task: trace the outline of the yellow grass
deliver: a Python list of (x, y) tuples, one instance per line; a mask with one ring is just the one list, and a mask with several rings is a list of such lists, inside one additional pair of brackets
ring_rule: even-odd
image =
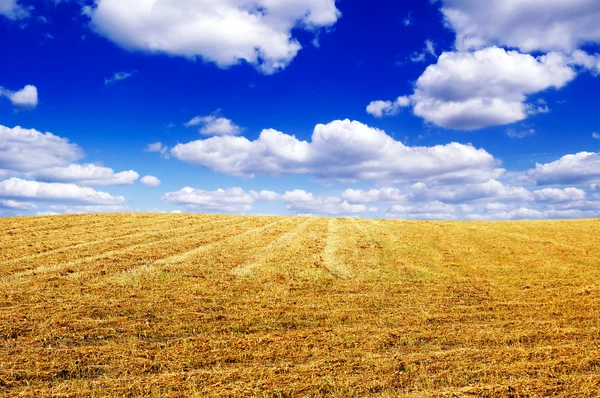
[(600, 389), (600, 220), (540, 222), (450, 223), (344, 219), (126, 214), (1, 219), (0, 229), (0, 396), (170, 396), (359, 397), (486, 396), (490, 397), (597, 396)]

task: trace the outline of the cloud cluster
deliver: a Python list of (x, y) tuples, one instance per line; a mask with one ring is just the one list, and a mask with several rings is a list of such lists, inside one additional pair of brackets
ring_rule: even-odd
[(326, 124), (320, 124), (315, 127), (311, 142), (302, 141), (297, 138), (272, 129), (263, 130), (257, 140), (251, 141), (244, 137), (220, 136), (178, 145), (171, 150), (171, 154), (181, 161), (209, 168), (215, 171), (237, 176), (301, 174), (310, 174), (320, 178), (346, 180), (402, 181), (439, 179), (444, 180), (486, 180), (502, 173), (497, 167), (497, 161), (486, 151), (472, 146), (455, 143), (430, 147), (409, 147), (389, 136), (384, 132), (356, 121), (339, 120)]
[(0, 86), (0, 97), (4, 96), (8, 98), (14, 106), (28, 108), (35, 108), (38, 104), (38, 92), (36, 87), (32, 85), (26, 85), (23, 89), (16, 91), (7, 90)]
[(464, 219), (519, 219), (597, 217), (600, 213), (600, 201), (589, 197), (585, 191), (575, 187), (529, 190), (523, 187), (506, 185), (498, 180), (491, 180), (484, 183), (466, 185), (458, 184), (448, 184), (444, 185), (419, 183), (397, 187), (389, 187), (367, 190), (348, 189), (339, 195), (319, 196), (301, 189), (292, 190), (281, 194), (271, 191), (247, 192), (240, 188), (221, 189), (214, 191), (199, 190), (188, 187), (176, 192), (167, 193), (162, 199), (164, 203), (179, 205), (195, 211), (216, 212), (249, 213), (257, 201), (283, 203), (288, 211), (294, 214), (302, 214), (344, 216), (370, 216), (383, 213), (389, 218), (441, 220)]
[[(596, 22), (600, 15), (600, 3), (595, 0), (554, 0), (550, 1), (536, 0), (529, 1), (503, 0), (478, 1), (474, 0), (442, 0), (442, 11), (447, 23), (456, 33), (456, 50), (442, 53), (436, 64), (430, 65), (417, 81), (414, 93), (409, 96), (414, 114), (440, 127), (451, 129), (474, 130), (492, 126), (506, 125), (523, 120), (534, 114), (550, 112), (549, 106), (528, 103), (529, 97), (550, 89), (560, 89), (573, 80), (581, 70), (588, 70), (595, 75), (600, 74), (600, 54), (589, 54), (579, 48), (585, 44), (600, 43), (600, 28)], [(391, 102), (378, 100), (370, 103), (368, 112), (378, 117), (396, 114)], [(432, 47), (413, 56), (413, 61), (424, 61), (426, 53), (435, 54)], [(501, 47), (513, 49), (509, 51)]]
[(77, 144), (71, 143), (68, 139), (60, 137), (48, 132), (43, 133), (36, 130), (17, 127), (11, 128), (0, 125), (0, 179), (9, 178), (0, 182), (0, 207), (12, 210), (37, 210), (37, 203), (68, 203), (79, 206), (96, 206), (96, 210), (111, 211), (124, 202), (124, 197), (94, 190), (91, 186), (109, 186), (133, 184), (140, 176), (133, 170), (117, 172), (110, 168), (92, 164), (77, 164), (85, 155), (83, 151)]
[(208, 191), (186, 187), (179, 191), (166, 193), (162, 198), (163, 203), (184, 206), (191, 210), (209, 212), (248, 213), (252, 211), (254, 205), (257, 201), (268, 202), (278, 201), (284, 203), (288, 211), (297, 214), (344, 215), (359, 215), (369, 212), (376, 212), (378, 208), (368, 208), (362, 204), (351, 204), (346, 200), (333, 196), (317, 196), (303, 190), (288, 191), (283, 194), (265, 190), (259, 192), (253, 191), (247, 192), (240, 188), (219, 189), (215, 191)]
[(94, 30), (124, 48), (194, 58), (198, 57), (216, 64), (220, 67), (227, 67), (245, 61), (267, 74), (284, 69), (293, 59), (302, 47), (293, 34), (293, 29), (304, 29), (312, 32), (334, 25), (341, 15), (333, 0), (183, 0), (175, 1), (153, 0), (124, 1), (116, 0), (95, 0), (95, 8), (85, 8), (86, 12), (91, 18), (91, 24)]

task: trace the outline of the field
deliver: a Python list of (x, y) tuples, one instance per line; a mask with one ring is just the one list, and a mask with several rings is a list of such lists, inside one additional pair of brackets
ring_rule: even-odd
[(207, 215), (112, 214), (0, 219), (0, 396), (169, 396), (360, 397), (486, 396), (490, 397), (597, 396), (600, 389), (600, 220), (478, 223), (460, 222), (451, 223), (312, 218), (248, 217)]

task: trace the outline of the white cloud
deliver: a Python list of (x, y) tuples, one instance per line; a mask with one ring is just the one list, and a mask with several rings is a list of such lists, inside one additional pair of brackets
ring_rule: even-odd
[(600, 133), (596, 132), (592, 133), (592, 138), (597, 139), (599, 139), (600, 141)]
[(404, 96), (400, 96), (393, 102), (389, 101), (385, 101), (379, 100), (373, 101), (367, 106), (366, 111), (370, 114), (376, 117), (380, 117), (394, 115), (398, 114), (402, 108), (410, 106), (411, 102), (409, 97)]
[(29, 16), (29, 12), (21, 6), (17, 0), (0, 0), (0, 15), (9, 18), (7, 19), (15, 20), (25, 18)]
[(263, 190), (259, 192), (254, 191), (250, 191), (251, 196), (255, 199), (257, 200), (266, 201), (273, 201), (281, 199), (280, 195), (272, 191), (264, 190)]
[(81, 214), (104, 213), (111, 213), (131, 211), (130, 209), (125, 206), (119, 205), (79, 205), (75, 206), (57, 205), (52, 205), (48, 207), (55, 214)]
[(241, 133), (242, 129), (227, 118), (210, 115), (211, 116), (197, 116), (184, 125), (187, 127), (196, 126), (201, 126), (200, 131), (201, 134), (209, 136), (222, 135), (235, 135)]
[(157, 177), (149, 175), (142, 177), (140, 181), (145, 185), (148, 186), (152, 187), (156, 187), (160, 186), (161, 182)]
[(414, 63), (417, 63), (424, 62), (426, 58), (426, 54), (423, 52), (416, 52), (418, 53), (413, 53), (410, 58), (410, 61)]
[(56, 136), (50, 133), (42, 133), (33, 129), (24, 129), (18, 126), (13, 128), (10, 128), (0, 125), (0, 169), (12, 170), (20, 172), (27, 172), (41, 170), (48, 168), (66, 166), (80, 159), (84, 156), (82, 150), (75, 144), (70, 143), (67, 139)]
[(403, 201), (407, 199), (408, 195), (397, 188), (389, 187), (388, 188), (374, 189), (367, 191), (362, 190), (348, 189), (342, 193), (342, 198), (351, 203), (367, 203), (380, 202)]
[(498, 212), (503, 211), (507, 209), (508, 205), (504, 203), (499, 203), (493, 202), (495, 203), (488, 203), (485, 207), (485, 209), (489, 212)]
[(437, 53), (435, 47), (436, 45), (434, 44), (436, 43), (431, 40), (426, 40), (425, 43), (425, 49), (427, 53), (434, 57), (437, 57)]
[(11, 91), (0, 87), (0, 97), (3, 96), (7, 97), (12, 103), (14, 106), (30, 108), (35, 108), (38, 104), (38, 92), (36, 87), (32, 85), (26, 85), (24, 88), (18, 91)]
[(13, 200), (0, 200), (0, 208), (5, 208), (19, 210), (33, 210), (37, 209), (37, 206), (33, 203), (25, 202), (21, 202)]
[(582, 67), (590, 71), (594, 76), (598, 76), (600, 73), (600, 54), (589, 54), (581, 50), (577, 50), (570, 55), (571, 63), (574, 65)]
[(110, 78), (105, 78), (104, 84), (106, 85), (110, 85), (127, 79), (133, 76), (134, 73), (128, 72), (117, 72)]
[(535, 181), (539, 185), (564, 184), (574, 184), (592, 182), (600, 180), (600, 153), (581, 152), (579, 153), (566, 155), (554, 162), (543, 164), (538, 163), (534, 169), (527, 171), (526, 175)]
[(435, 43), (431, 40), (426, 40), (425, 45), (422, 51), (413, 53), (410, 59), (411, 61), (416, 63), (425, 61), (428, 55), (437, 58), (437, 55), (435, 47)]
[[(410, 96), (413, 107), (413, 113), (438, 126), (451, 129), (474, 130), (486, 127), (505, 125), (523, 120), (532, 115), (551, 112), (547, 104), (537, 104), (527, 103), (528, 96), (553, 88), (560, 89), (575, 78), (582, 69), (587, 69), (594, 75), (600, 75), (600, 54), (590, 54), (580, 49), (581, 46), (600, 43), (600, 26), (596, 22), (600, 16), (600, 3), (596, 0), (530, 0), (526, 1), (514, 0), (442, 0), (442, 9), (448, 26), (454, 29), (456, 34), (456, 50), (442, 54), (435, 65), (429, 66), (416, 83), (414, 94)], [(433, 42), (427, 42), (423, 52), (413, 54), (412, 61), (418, 62), (424, 61), (427, 54), (436, 55)], [(373, 103), (372, 110), (382, 117), (389, 102), (379, 100)], [(532, 131), (517, 131), (513, 129), (508, 132), (511, 136), (522, 138)], [(500, 47), (505, 47), (519, 51), (507, 51)], [(526, 53), (535, 53), (535, 57)]]
[(506, 133), (509, 137), (514, 138), (523, 138), (535, 135), (536, 131), (534, 129), (530, 128), (523, 128), (517, 129), (511, 128), (506, 131)]
[(530, 55), (498, 48), (487, 48), (472, 53), (456, 52), (445, 52), (439, 58), (437, 64), (429, 66), (417, 81), (415, 92), (412, 97), (414, 104), (413, 112), (428, 121), (444, 128), (472, 130), (490, 126), (510, 124), (525, 119), (532, 110), (537, 110), (526, 103), (527, 95), (541, 92), (550, 88), (559, 89), (575, 78), (576, 72), (568, 65), (569, 59), (557, 53), (552, 53), (536, 58)]
[(78, 164), (72, 164), (65, 167), (54, 167), (41, 169), (31, 173), (37, 180), (47, 181), (69, 183), (75, 183), (86, 186), (102, 186), (125, 185), (131, 185), (139, 178), (139, 174), (132, 170), (115, 173), (113, 169), (89, 164), (82, 165)]
[(534, 192), (535, 200), (545, 202), (558, 202), (577, 201), (586, 200), (586, 193), (582, 190), (575, 188), (571, 187), (565, 189), (549, 188), (538, 190)]
[(485, 199), (490, 199), (506, 201), (530, 201), (534, 199), (533, 194), (525, 188), (514, 186), (508, 186), (499, 181), (493, 179), (482, 183), (450, 185), (437, 185), (429, 186), (423, 183), (417, 183), (412, 186), (410, 194), (411, 200), (438, 200), (446, 202), (457, 203)]
[(120, 196), (113, 196), (107, 193), (96, 191), (91, 188), (78, 186), (74, 184), (54, 183), (47, 183), (23, 180), (18, 178), (11, 178), (11, 179), (0, 182), (0, 198), (6, 199), (27, 200), (48, 202), (55, 201), (69, 202), (85, 204), (108, 205), (118, 205), (124, 203), (124, 198)]
[(287, 203), (287, 209), (298, 214), (307, 214), (347, 215), (367, 213), (370, 210), (364, 205), (351, 204), (347, 201), (341, 199), (337, 197), (322, 197), (316, 196), (303, 190), (287, 191), (281, 198)]
[(147, 145), (145, 149), (146, 152), (149, 152), (160, 153), (163, 158), (167, 159), (170, 157), (168, 153), (168, 149), (166, 145), (164, 145), (160, 142), (155, 142), (157, 143), (152, 143)]
[(386, 215), (389, 218), (413, 219), (434, 220), (452, 220), (460, 218), (461, 213), (467, 212), (473, 210), (469, 206), (461, 205), (452, 205), (440, 202), (439, 200), (427, 203), (422, 203), (411, 205), (395, 205), (390, 208)]
[(316, 126), (312, 136), (312, 142), (301, 141), (297, 138), (272, 129), (263, 130), (256, 141), (250, 141), (244, 137), (222, 136), (180, 144), (172, 149), (172, 155), (182, 161), (206, 167), (218, 172), (240, 176), (299, 174), (311, 174), (321, 178), (353, 180), (403, 181), (410, 180), (487, 180), (502, 173), (502, 169), (497, 169), (497, 161), (486, 151), (472, 146), (455, 143), (430, 147), (409, 147), (387, 135), (382, 131), (355, 121), (339, 120), (325, 125), (320, 124)]
[(487, 215), (477, 215), (469, 217), (475, 219), (486, 220), (484, 219), (493, 220), (505, 220), (528, 219), (540, 219), (547, 218), (547, 215), (543, 212), (536, 210), (522, 207), (508, 211), (504, 211), (491, 214)]
[(161, 199), (164, 203), (170, 204), (183, 205), (194, 210), (213, 212), (242, 213), (246, 213), (251, 211), (254, 200), (253, 196), (240, 188), (219, 189), (215, 191), (207, 191), (185, 187), (179, 191), (166, 193)]
[(91, 16), (93, 28), (100, 34), (127, 49), (163, 53), (191, 58), (199, 57), (224, 68), (245, 61), (255, 66), (264, 73), (272, 73), (284, 69), (292, 60), (301, 48), (300, 42), (292, 36), (292, 29), (297, 28), (314, 32), (333, 25), (341, 15), (335, 5), (335, 0), (188, 0), (172, 1), (150, 0), (127, 1), (115, 0), (96, 0), (96, 8), (86, 10)]
[(40, 211), (42, 212), (38, 212), (34, 215), (37, 216), (41, 217), (54, 216), (61, 214), (53, 211)]
[(443, 0), (442, 12), (448, 22), (456, 32), (456, 47), (460, 50), (477, 49), (493, 45), (498, 45), (516, 48), (526, 52), (541, 51), (557, 51), (572, 52), (585, 43), (600, 42), (600, 3), (596, 0), (531, 0), (527, 1), (515, 0)]
[(595, 184), (590, 184), (589, 186), (590, 190), (595, 191), (600, 191), (600, 183), (593, 183)]

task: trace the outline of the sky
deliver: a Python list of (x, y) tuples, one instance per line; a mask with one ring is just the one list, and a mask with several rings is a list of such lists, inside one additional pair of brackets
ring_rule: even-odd
[(302, 215), (404, 219), (461, 220), (600, 218), (600, 19), (600, 3), (596, 0), (424, 0), (413, 1), (289, 0), (0, 0), (0, 217), (105, 212), (173, 212)]

